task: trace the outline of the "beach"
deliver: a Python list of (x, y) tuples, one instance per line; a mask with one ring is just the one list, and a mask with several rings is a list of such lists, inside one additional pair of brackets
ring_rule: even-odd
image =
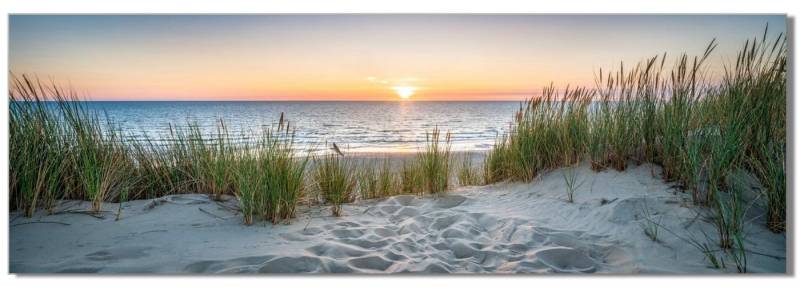
[[(123, 274), (313, 273), (392, 274), (654, 274), (709, 275), (743, 273), (792, 274), (791, 186), (788, 182), (787, 102), (791, 39), (785, 15), (770, 15), (650, 15), (646, 17), (585, 15), (277, 15), (13, 16), (15, 52), (9, 55), (8, 144), (9, 272), (16, 274), (84, 273)], [(212, 53), (175, 49), (177, 42), (189, 47), (218, 47)], [(595, 23), (612, 25), (585, 36)], [(625, 49), (595, 49), (626, 43)], [(147, 24), (164, 33), (151, 36)], [(68, 47), (53, 45), (72, 38)]]
[[(672, 187), (660, 179), (658, 166), (647, 164), (629, 167), (626, 171), (593, 171), (586, 163), (574, 168), (581, 185), (575, 191), (573, 203), (567, 203), (562, 169), (551, 171), (528, 183), (505, 182), (484, 186), (457, 187), (443, 195), (431, 196), (400, 195), (382, 199), (358, 201), (344, 205), (342, 217), (331, 217), (329, 205), (299, 206), (295, 218), (278, 224), (259, 222), (247, 227), (235, 210), (236, 198), (229, 196), (216, 203), (203, 194), (170, 195), (153, 200), (139, 200), (123, 203), (120, 219), (116, 220), (117, 204), (105, 204), (101, 218), (70, 210), (88, 210), (89, 202), (61, 201), (57, 214), (47, 216), (41, 211), (31, 218), (22, 217), (19, 212), (12, 212), (10, 218), (10, 264), (12, 273), (323, 273), (502, 273), (713, 274), (736, 271), (732, 263), (725, 269), (710, 269), (702, 253), (686, 241), (688, 237), (701, 238), (715, 228), (701, 216), (708, 208), (692, 206), (690, 195)], [(748, 273), (786, 273), (786, 234), (775, 234), (766, 229), (757, 209), (752, 209), (744, 231), (748, 245)], [(643, 231), (649, 220), (661, 225), (655, 242)]]

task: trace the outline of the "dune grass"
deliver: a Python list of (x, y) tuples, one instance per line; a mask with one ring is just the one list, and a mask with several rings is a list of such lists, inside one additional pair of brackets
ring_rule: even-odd
[(487, 152), (483, 161), (482, 168), (484, 184), (490, 184), (502, 181), (510, 178), (511, 177), (507, 172), (505, 157), (508, 149), (507, 142), (507, 135), (504, 135), (497, 139), (493, 148)]
[(238, 142), (245, 134), (235, 137), (226, 129), (224, 121), (218, 121), (216, 132), (207, 135), (196, 123), (188, 123), (184, 126), (170, 126), (170, 133), (158, 142), (143, 135), (123, 134), (106, 115), (87, 109), (75, 92), (52, 84), (46, 85), (24, 75), (14, 78), (10, 92), (11, 144), (10, 188), (12, 209), (20, 209), (27, 216), (32, 216), (38, 208), (51, 210), (59, 199), (77, 199), (91, 201), (91, 211), (102, 212), (102, 203), (154, 198), (177, 193), (204, 193), (216, 200), (224, 200), (224, 194), (238, 197), (244, 221), (248, 225), (260, 219), (275, 223), (292, 217), (299, 201), (311, 187), (315, 187), (326, 201), (333, 204), (334, 213), (339, 215), (341, 203), (352, 202), (357, 182), (363, 199), (384, 197), (404, 193), (420, 194), (444, 192), (449, 186), (450, 165), (449, 134), (442, 141), (438, 128), (429, 133), (427, 147), (397, 171), (391, 169), (388, 159), (379, 167), (357, 167), (341, 156), (328, 155), (318, 160), (312, 177), (317, 180), (308, 184), (306, 171), (310, 155), (299, 156), (293, 148), (294, 133), (282, 116), (277, 125), (250, 136), (243, 142)]
[(154, 198), (173, 193), (206, 193), (217, 200), (224, 194), (239, 195), (249, 223), (255, 215), (273, 222), (292, 217), (297, 203), (305, 187), (302, 183), (307, 159), (296, 155), (292, 146), (294, 134), (282, 120), (276, 129), (264, 131), (252, 144), (241, 147), (234, 146), (223, 122), (219, 122), (217, 133), (211, 138), (204, 137), (196, 123), (174, 129), (162, 144), (141, 135), (141, 140), (128, 140), (105, 115), (87, 109), (75, 92), (52, 83), (46, 84), (24, 75), (20, 77), (13, 76), (10, 92), (10, 117), (11, 155), (10, 174), (11, 208), (23, 210), (25, 216), (32, 216), (37, 208), (52, 209), (56, 201), (62, 199), (77, 199), (91, 201), (91, 212), (101, 212), (103, 202), (119, 202), (136, 199)]
[(565, 190), (566, 194), (566, 201), (569, 203), (574, 203), (574, 195), (577, 189), (583, 185), (584, 181), (579, 179), (578, 171), (573, 167), (567, 167), (562, 173), (562, 177), (564, 180), (566, 188)]
[(424, 190), (422, 179), (422, 173), (419, 165), (417, 161), (413, 160), (404, 160), (402, 166), (400, 170), (400, 174), (401, 192), (405, 194), (422, 194)]
[(495, 182), (507, 179), (529, 181), (544, 171), (575, 163), (585, 154), (589, 137), (589, 112), (587, 108), (591, 101), (592, 91), (584, 88), (571, 89), (567, 87), (562, 94), (558, 94), (553, 86), (544, 89), (541, 97), (535, 97), (525, 102), (516, 114), (514, 122), (508, 135), (503, 136), (487, 157), (486, 162), (485, 176), (488, 182)]
[[(488, 154), (484, 166), (487, 182), (506, 180), (530, 181), (541, 172), (567, 166), (581, 159), (589, 159), (594, 169), (612, 168), (623, 171), (629, 163), (651, 162), (662, 166), (664, 179), (676, 182), (692, 192), (696, 204), (717, 206), (717, 195), (730, 192), (729, 174), (738, 170), (746, 170), (757, 176), (766, 193), (769, 227), (779, 232), (785, 221), (785, 166), (786, 40), (781, 36), (771, 40), (763, 37), (746, 41), (734, 64), (727, 65), (722, 75), (711, 75), (704, 64), (717, 46), (713, 40), (701, 56), (693, 57), (680, 54), (671, 71), (665, 71), (666, 55), (652, 57), (626, 70), (622, 63), (616, 73), (598, 73), (596, 89), (566, 89), (559, 94), (552, 86), (544, 89), (541, 95), (524, 103), (515, 117), (510, 132), (502, 137)], [(731, 245), (728, 240), (722, 240), (725, 246)]]
[(276, 127), (262, 131), (257, 142), (252, 145), (245, 145), (233, 150), (233, 156), (229, 159), (233, 162), (231, 168), (233, 176), (232, 185), (234, 194), (238, 197), (245, 224), (252, 224), (254, 217), (258, 216), (264, 220), (276, 223), (282, 220), (292, 218), (295, 212), (295, 208), (305, 188), (304, 182), (305, 170), (309, 160), (308, 156), (296, 158), (293, 153), (293, 133), (285, 123), (280, 121)]
[(397, 175), (391, 168), (391, 163), (389, 159), (384, 159), (379, 166), (368, 162), (362, 162), (358, 167), (358, 180), (359, 194), (361, 199), (370, 199), (386, 197), (400, 193), (400, 188)]
[(357, 175), (358, 187), (359, 195), (360, 199), (368, 199), (379, 198), (381, 194), (378, 181), (379, 181), (378, 174), (375, 170), (374, 166), (369, 164), (361, 164), (359, 168)]
[(767, 227), (774, 232), (780, 232), (785, 231), (786, 225), (786, 215), (785, 211), (787, 202), (786, 194), (785, 153), (785, 143), (779, 142), (768, 146), (762, 145), (756, 158), (751, 158), (750, 161), (754, 168), (763, 185), (763, 192), (767, 200)]
[[(62, 152), (68, 142), (66, 138), (66, 127), (60, 119), (52, 112), (52, 108), (45, 101), (44, 94), (48, 91), (39, 83), (26, 77), (12, 79), (10, 94), (10, 111), (9, 170), (11, 208), (23, 210), (25, 215), (31, 217), (37, 208), (51, 209), (57, 199), (63, 198), (66, 182), (62, 179), (67, 176), (71, 162), (70, 154)], [(59, 91), (53, 95), (66, 104), (66, 96)]]
[[(735, 63), (726, 65), (722, 75), (712, 75), (704, 65), (718, 44), (712, 40), (701, 56), (679, 55), (671, 71), (665, 71), (666, 54), (650, 58), (626, 70), (622, 63), (616, 73), (599, 73), (595, 90), (565, 89), (560, 95), (551, 87), (544, 88), (542, 95), (525, 102), (515, 117), (510, 132), (502, 137), (488, 154), (484, 166), (487, 182), (506, 180), (531, 181), (541, 172), (566, 166), (583, 158), (588, 158), (594, 170), (609, 168), (624, 170), (629, 163), (651, 162), (661, 166), (663, 179), (676, 182), (692, 193), (695, 204), (709, 206), (714, 212), (712, 218), (717, 230), (718, 246), (724, 250), (740, 250), (731, 256), (741, 272), (746, 271), (746, 263), (741, 230), (746, 206), (753, 205), (743, 201), (732, 174), (742, 171), (755, 175), (761, 184), (766, 200), (766, 226), (776, 232), (784, 231), (786, 208), (785, 182), (786, 62), (787, 43), (783, 35), (767, 40), (767, 29), (762, 37), (748, 40), (739, 52)], [(707, 253), (714, 266), (725, 264), (717, 255)], [(707, 244), (697, 241), (695, 246), (710, 253)]]
[(460, 161), (460, 165), (458, 166), (457, 175), (458, 184), (462, 186), (470, 186), (482, 184), (485, 181), (482, 177), (481, 172), (478, 167), (474, 166), (472, 158), (469, 154), (465, 154)]
[(10, 184), (12, 207), (23, 209), (26, 216), (32, 216), (37, 207), (51, 209), (56, 200), (66, 198), (84, 199), (91, 202), (91, 210), (95, 212), (101, 211), (103, 202), (119, 195), (121, 191), (129, 188), (130, 181), (125, 180), (130, 171), (126, 150), (119, 139), (120, 134), (112, 128), (102, 130), (100, 117), (87, 111), (80, 103), (76, 94), (72, 91), (61, 88), (54, 84), (48, 85), (27, 77), (17, 77), (12, 75), (12, 81), (10, 93)]
[(315, 166), (313, 174), (314, 182), (318, 192), (325, 202), (331, 205), (331, 211), (333, 216), (341, 216), (341, 210), (342, 204), (352, 202), (355, 198), (355, 190), (357, 181), (355, 169), (350, 159), (342, 155), (334, 153), (329, 153), (314, 161)]
[[(436, 196), (442, 194), (452, 187), (453, 163), (450, 147), (450, 136), (449, 132), (443, 136), (438, 128), (426, 133), (426, 142), (424, 148), (419, 151), (410, 159), (403, 159), (401, 165), (396, 170), (391, 167), (389, 160), (385, 159), (380, 167), (376, 167), (368, 163), (362, 163), (357, 172), (359, 190), (361, 199), (367, 199), (385, 197), (400, 194), (415, 194), (421, 196), (428, 194)], [(471, 184), (477, 184), (481, 182), (477, 170), (472, 167), (470, 162), (470, 169), (466, 171), (462, 168), (460, 176), (464, 176), (465, 171)], [(459, 178), (463, 183), (464, 178)]]
[(230, 142), (230, 136), (221, 119), (218, 124), (216, 133), (211, 136), (204, 135), (199, 126), (191, 123), (183, 128), (172, 128), (169, 141), (172, 143), (170, 153), (182, 163), (181, 169), (187, 177), (189, 182), (197, 192), (206, 193), (218, 201), (223, 194), (231, 193), (234, 174), (232, 170), (234, 153), (233, 146)]
[(424, 149), (416, 155), (416, 165), (418, 169), (418, 175), (425, 192), (435, 195), (441, 194), (447, 191), (450, 186), (451, 165), (450, 134), (448, 131), (442, 140), (440, 131), (437, 126), (430, 133), (426, 133), (426, 144)]
[(659, 216), (657, 220), (655, 215), (650, 209), (647, 204), (647, 200), (646, 197), (641, 206), (641, 215), (643, 216), (644, 222), (640, 224), (643, 231), (644, 231), (645, 235), (653, 241), (658, 241), (659, 230), (663, 217)]
[[(412, 158), (404, 159), (398, 168), (393, 169), (388, 158), (383, 160), (381, 166), (376, 166), (368, 161), (362, 162), (357, 169), (358, 186), (361, 199), (381, 198), (401, 194), (415, 194), (421, 196), (428, 194), (436, 196), (442, 194), (452, 187), (453, 165), (452, 153), (450, 149), (450, 134), (446, 133), (443, 137), (439, 128), (435, 128), (426, 134), (426, 142), (424, 148), (417, 152)], [(475, 185), (483, 182), (478, 168), (473, 166), (470, 159), (466, 158), (461, 161), (461, 167), (455, 176), (461, 185)]]

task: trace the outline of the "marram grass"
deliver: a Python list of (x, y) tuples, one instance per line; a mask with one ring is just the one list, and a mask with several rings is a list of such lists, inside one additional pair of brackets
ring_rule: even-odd
[(425, 192), (436, 195), (446, 192), (450, 186), (451, 164), (451, 152), (450, 139), (451, 135), (448, 131), (442, 140), (440, 131), (437, 126), (432, 132), (426, 134), (426, 144), (424, 149), (416, 155), (416, 165), (419, 169), (417, 172)]
[(461, 160), (457, 170), (457, 174), (458, 184), (462, 186), (470, 186), (479, 185), (484, 182), (480, 169), (474, 166), (472, 158), (469, 154), (465, 154)]
[[(746, 261), (742, 227), (744, 214), (756, 202), (744, 202), (737, 172), (745, 171), (757, 177), (765, 198), (767, 227), (776, 232), (784, 231), (786, 216), (786, 182), (785, 178), (786, 138), (786, 40), (781, 33), (776, 39), (767, 39), (765, 30), (764, 36), (747, 41), (738, 54), (735, 63), (726, 65), (723, 74), (710, 74), (705, 64), (716, 47), (716, 42), (712, 41), (701, 56), (680, 55), (671, 70), (665, 71), (666, 54), (651, 58), (628, 69), (622, 63), (616, 73), (598, 74), (596, 88), (591, 90), (566, 88), (560, 95), (551, 86), (523, 105), (515, 117), (509, 133), (501, 137), (486, 158), (484, 166), (486, 181), (490, 183), (505, 180), (531, 181), (542, 172), (570, 165), (577, 160), (588, 159), (595, 170), (610, 168), (623, 170), (631, 163), (651, 162), (661, 166), (663, 179), (677, 183), (692, 193), (695, 204), (709, 206), (713, 212), (710, 217), (717, 230), (716, 245), (729, 253), (739, 272), (746, 272)], [(724, 268), (724, 258), (709, 253), (712, 237), (708, 236), (706, 242), (692, 241), (693, 245), (704, 252), (712, 265)]]
[(623, 170), (631, 163), (651, 162), (663, 166), (663, 179), (676, 182), (691, 191), (697, 204), (716, 206), (718, 194), (730, 192), (729, 174), (738, 170), (746, 170), (758, 177), (767, 199), (768, 221), (771, 229), (780, 231), (785, 221), (785, 205), (786, 39), (780, 36), (772, 40), (764, 38), (747, 41), (733, 64), (726, 66), (723, 75), (710, 75), (705, 65), (717, 44), (712, 40), (702, 55), (695, 57), (680, 54), (671, 71), (665, 71), (666, 55), (656, 56), (628, 69), (622, 63), (616, 73), (599, 74), (596, 89), (568, 88), (559, 93), (552, 87), (545, 88), (542, 94), (524, 103), (515, 117), (509, 133), (501, 137), (485, 159), (484, 173), (487, 183), (509, 180), (530, 181), (543, 172), (570, 165), (580, 160), (588, 159), (596, 170), (608, 168)]
[(358, 182), (360, 199), (370, 199), (387, 197), (398, 194), (400, 190), (398, 183), (398, 176), (392, 169), (390, 160), (387, 158), (379, 165), (372, 164), (368, 162), (362, 162), (358, 167)]
[(355, 198), (355, 192), (357, 180), (355, 171), (351, 159), (337, 153), (329, 153), (315, 160), (313, 175), (315, 186), (320, 195), (326, 203), (330, 204), (332, 215), (337, 217), (341, 215), (342, 204), (352, 202)]
[(307, 156), (303, 157), (296, 157), (293, 152), (293, 133), (285, 122), (280, 121), (277, 126), (269, 129), (263, 130), (254, 144), (246, 144), (231, 151), (233, 156), (229, 159), (232, 163), (229, 170), (233, 175), (232, 186), (234, 194), (238, 197), (245, 224), (251, 224), (257, 218), (276, 223), (282, 220), (292, 218), (295, 212), (295, 208), (305, 188), (304, 183), (305, 170), (309, 160)]

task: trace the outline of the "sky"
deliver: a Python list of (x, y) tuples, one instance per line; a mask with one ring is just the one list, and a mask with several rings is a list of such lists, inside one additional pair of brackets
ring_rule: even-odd
[(9, 71), (16, 75), (27, 74), (70, 86), (91, 100), (522, 100), (538, 93), (548, 84), (594, 87), (596, 72), (602, 67), (605, 71), (618, 68), (621, 60), (630, 66), (646, 58), (667, 53), (667, 63), (683, 52), (700, 55), (714, 37), (719, 45), (710, 59), (709, 71), (720, 72), (724, 64), (730, 64), (746, 40), (761, 36), (767, 23), (772, 36), (786, 32), (785, 15), (447, 15), (351, 15), (11, 15), (9, 25)]

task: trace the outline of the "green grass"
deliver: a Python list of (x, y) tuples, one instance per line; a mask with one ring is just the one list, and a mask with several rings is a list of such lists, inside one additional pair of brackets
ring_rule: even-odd
[(304, 174), (309, 157), (296, 157), (293, 153), (293, 132), (281, 121), (276, 127), (262, 131), (256, 143), (252, 145), (245, 145), (238, 149), (233, 150), (232, 164), (231, 169), (234, 175), (233, 185), (234, 193), (238, 197), (245, 224), (252, 224), (256, 217), (273, 223), (292, 218), (295, 212), (295, 208), (305, 188), (304, 183)]
[(13, 76), (10, 92), (10, 115), (11, 157), (10, 172), (11, 208), (23, 210), (25, 216), (32, 216), (37, 208), (52, 209), (58, 199), (75, 199), (91, 201), (91, 211), (101, 212), (103, 203), (158, 197), (174, 193), (206, 193), (217, 200), (226, 193), (239, 196), (248, 223), (255, 217), (274, 222), (292, 217), (305, 188), (303, 181), (308, 158), (296, 155), (293, 146), (293, 133), (285, 122), (281, 121), (276, 128), (263, 131), (252, 144), (235, 148), (222, 120), (217, 132), (210, 138), (203, 134), (195, 123), (182, 128), (170, 127), (171, 133), (164, 143), (157, 143), (145, 137), (141, 140), (129, 141), (114, 126), (105, 115), (88, 110), (73, 91), (51, 84), (47, 85), (24, 75), (20, 77)]
[(401, 192), (405, 194), (422, 194), (424, 190), (422, 178), (422, 172), (420, 166), (418, 162), (414, 160), (404, 160), (400, 172)]
[(464, 186), (472, 186), (481, 184), (485, 181), (483, 180), (481, 172), (478, 168), (474, 166), (471, 155), (465, 154), (461, 160), (458, 169), (457, 173), (457, 177), (459, 185)]
[(427, 193), (438, 195), (447, 191), (450, 186), (451, 163), (450, 138), (450, 132), (446, 133), (442, 140), (439, 128), (434, 128), (431, 133), (426, 133), (426, 144), (424, 149), (416, 155), (416, 166), (419, 170), (417, 172), (422, 185)]
[[(767, 39), (765, 30), (764, 36), (746, 41), (733, 64), (726, 65), (723, 73), (711, 74), (705, 64), (718, 45), (712, 40), (702, 54), (695, 57), (680, 54), (670, 70), (665, 69), (667, 54), (650, 58), (627, 69), (623, 63), (616, 72), (604, 74), (602, 69), (596, 79), (596, 89), (566, 89), (560, 94), (551, 86), (524, 104), (516, 115), (510, 132), (500, 138), (484, 162), (484, 172), (487, 183), (505, 180), (530, 181), (543, 172), (567, 166), (581, 159), (589, 159), (594, 170), (609, 168), (623, 170), (631, 163), (650, 162), (661, 166), (663, 179), (675, 182), (692, 193), (695, 204), (711, 207), (720, 247), (724, 250), (743, 250), (741, 228), (745, 210), (752, 202), (743, 202), (730, 175), (736, 172), (745, 171), (756, 176), (762, 185), (767, 208), (766, 226), (777, 233), (785, 230), (786, 198), (785, 160), (786, 124), (786, 39), (781, 35), (774, 39)], [(740, 271), (746, 271), (744, 251), (731, 255)], [(716, 266), (724, 266), (724, 259), (708, 252), (709, 260)], [(698, 249), (711, 252), (705, 243), (697, 242)]]
[(378, 174), (375, 170), (374, 165), (370, 164), (361, 164), (358, 173), (358, 185), (359, 195), (361, 199), (370, 199), (382, 197), (378, 186)]
[(641, 226), (646, 236), (653, 241), (658, 241), (659, 230), (663, 217), (659, 216), (657, 220), (655, 215), (650, 209), (647, 204), (647, 199), (645, 198), (641, 207), (641, 213), (644, 219), (644, 221)]
[(777, 233), (785, 231), (786, 225), (786, 208), (787, 200), (786, 196), (785, 151), (785, 143), (781, 142), (777, 142), (768, 146), (762, 146), (757, 155), (750, 159), (763, 186), (763, 192), (767, 200), (767, 225), (770, 230)]
[(384, 159), (380, 166), (367, 162), (363, 162), (359, 165), (358, 178), (358, 182), (360, 197), (362, 199), (370, 199), (388, 197), (399, 193), (400, 189), (398, 182), (397, 174), (393, 172), (389, 159)]
[(574, 202), (574, 196), (575, 192), (584, 182), (579, 180), (578, 171), (573, 167), (568, 167), (563, 171), (562, 176), (564, 180), (566, 188), (566, 200), (569, 204)]
[(341, 210), (342, 204), (352, 202), (355, 198), (355, 189), (357, 181), (353, 165), (349, 158), (335, 153), (329, 153), (316, 160), (313, 175), (316, 188), (320, 195), (331, 207), (332, 215), (337, 217), (341, 215)]
[(584, 88), (566, 89), (560, 94), (551, 86), (544, 89), (542, 95), (531, 99), (523, 104), (517, 113), (511, 130), (508, 135), (504, 135), (489, 153), (486, 160), (485, 175), (487, 182), (495, 182), (509, 179), (513, 180), (530, 181), (539, 174), (548, 170), (575, 163), (583, 157), (586, 152), (589, 138), (589, 117), (588, 106), (591, 102), (592, 91)]
[[(70, 165), (69, 154), (63, 152), (69, 142), (66, 138), (66, 127), (52, 111), (46, 102), (49, 93), (39, 82), (35, 82), (26, 77), (18, 78), (13, 76), (10, 93), (10, 112), (9, 169), (11, 208), (23, 210), (25, 215), (31, 217), (38, 207), (51, 209), (56, 200), (64, 196), (65, 183), (63, 179)], [(66, 98), (60, 93), (52, 97), (62, 96), (54, 99), (66, 102)]]
[(234, 173), (231, 169), (234, 164), (234, 148), (230, 141), (230, 135), (225, 127), (224, 123), (220, 120), (217, 126), (217, 132), (211, 136), (204, 135), (197, 124), (191, 123), (183, 128), (172, 128), (168, 141), (172, 143), (169, 152), (176, 161), (180, 163), (179, 168), (196, 192), (206, 193), (218, 200), (224, 194), (231, 193)]
[(665, 69), (667, 54), (650, 58), (627, 69), (622, 63), (616, 72), (598, 73), (596, 89), (566, 89), (560, 93), (551, 86), (544, 89), (542, 94), (524, 103), (516, 115), (510, 132), (500, 138), (484, 161), (484, 174), (487, 183), (507, 180), (530, 181), (543, 172), (567, 166), (587, 158), (595, 170), (610, 168), (624, 170), (629, 163), (651, 162), (662, 166), (664, 180), (675, 182), (692, 192), (697, 204), (715, 207), (717, 195), (731, 190), (726, 178), (731, 172), (742, 169), (757, 175), (767, 194), (770, 228), (778, 231), (785, 220), (785, 163), (786, 41), (781, 35), (776, 39), (753, 39), (744, 44), (735, 64), (728, 65), (722, 75), (710, 75), (705, 65), (717, 45), (713, 40), (697, 58), (680, 54), (671, 70)]
[(238, 162), (239, 167), (237, 170), (234, 183), (237, 191), (236, 195), (239, 201), (239, 204), (243, 219), (243, 223), (249, 225), (254, 222), (254, 218), (258, 216), (263, 208), (265, 201), (268, 197), (267, 179), (262, 172), (258, 160), (252, 157), (243, 157)]
[(93, 212), (101, 211), (103, 202), (115, 197), (119, 197), (121, 191), (129, 187), (130, 166), (126, 164), (127, 156), (126, 150), (119, 139), (120, 135), (113, 128), (104, 130), (99, 116), (88, 112), (79, 101), (75, 93), (61, 88), (54, 84), (47, 85), (25, 76), (17, 77), (12, 75), (12, 84), (10, 92), (10, 130), (11, 144), (10, 187), (13, 207), (23, 209), (26, 216), (32, 216), (37, 207), (51, 209), (56, 200), (66, 198), (90, 200)]
[[(339, 213), (341, 204), (352, 200), (357, 180), (355, 169), (347, 159), (329, 156), (320, 160), (312, 176), (318, 181), (307, 184), (306, 168), (309, 158), (297, 155), (293, 147), (293, 132), (282, 118), (276, 127), (262, 131), (242, 144), (234, 144), (234, 138), (220, 119), (215, 133), (205, 134), (197, 124), (191, 123), (181, 127), (170, 125), (170, 134), (162, 141), (155, 141), (142, 135), (122, 134), (105, 115), (87, 109), (75, 93), (52, 84), (47, 86), (25, 76), (14, 79), (10, 93), (11, 145), (10, 185), (12, 209), (22, 210), (26, 216), (32, 216), (38, 208), (52, 209), (59, 199), (77, 199), (91, 201), (91, 211), (100, 212), (104, 202), (119, 202), (118, 218), (122, 201), (152, 198), (178, 193), (204, 193), (217, 200), (223, 199), (225, 195), (235, 195), (239, 200), (244, 222), (250, 224), (259, 219), (275, 223), (293, 217), (296, 206), (312, 184), (334, 208), (334, 213)], [(361, 168), (360, 179), (362, 198), (378, 198), (403, 193), (443, 192), (449, 185), (449, 139), (440, 142), (438, 129), (429, 135), (429, 146), (399, 171), (393, 171), (387, 159), (380, 167)]]
[(497, 139), (493, 149), (487, 152), (483, 162), (483, 174), (484, 184), (492, 184), (510, 178), (507, 167), (507, 162), (505, 158), (508, 150), (506, 136), (502, 136), (504, 137)]
[[(125, 163), (126, 154), (119, 140), (115, 139), (113, 134), (104, 135), (97, 124), (86, 124), (77, 120), (73, 124), (77, 133), (77, 151), (73, 153), (72, 161), (77, 170), (76, 174), (82, 185), (86, 200), (91, 201), (93, 211), (97, 212), (101, 211), (102, 203), (110, 199), (114, 192), (120, 192), (130, 182), (124, 179), (130, 174)], [(96, 128), (91, 130), (78, 130), (86, 126)]]

